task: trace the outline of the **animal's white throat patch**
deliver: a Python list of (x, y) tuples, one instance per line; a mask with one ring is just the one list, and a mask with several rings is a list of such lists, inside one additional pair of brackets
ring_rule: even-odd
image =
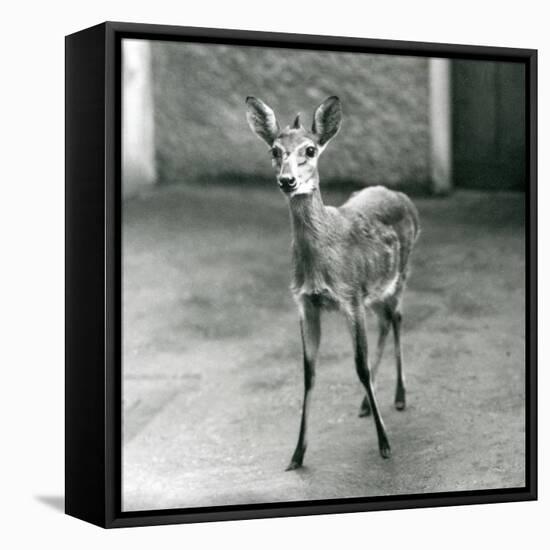
[(301, 183), (297, 186), (296, 190), (292, 191), (290, 194), (291, 197), (295, 196), (300, 195), (310, 194), (314, 192), (315, 188), (315, 185), (310, 181), (312, 180), (308, 180), (307, 182)]

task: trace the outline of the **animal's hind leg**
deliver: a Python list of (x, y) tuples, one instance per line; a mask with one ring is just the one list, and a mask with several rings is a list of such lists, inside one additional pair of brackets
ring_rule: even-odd
[(406, 394), (403, 370), (402, 359), (400, 336), (402, 316), (399, 310), (394, 310), (392, 317), (392, 324), (394, 336), (395, 353), (397, 376), (397, 380), (395, 398), (395, 406), (397, 410), (404, 410), (406, 406)]
[(372, 409), (372, 414), (377, 432), (379, 449), (380, 453), (383, 458), (389, 458), (391, 455), (391, 451), (384, 425), (378, 408), (372, 383), (370, 370), (368, 363), (368, 353), (366, 327), (365, 313), (364, 308), (358, 305), (354, 305), (349, 317), (351, 333), (355, 351), (355, 358), (356, 370), (360, 380), (363, 384)]
[[(371, 379), (374, 387), (376, 375), (383, 355), (386, 340), (391, 324), (391, 313), (386, 305), (385, 304), (373, 307), (373, 309), (378, 317), (379, 331), (377, 346), (374, 359), (371, 370)], [(371, 413), (371, 408), (368, 396), (366, 393), (361, 405), (359, 415), (361, 417), (369, 416)]]

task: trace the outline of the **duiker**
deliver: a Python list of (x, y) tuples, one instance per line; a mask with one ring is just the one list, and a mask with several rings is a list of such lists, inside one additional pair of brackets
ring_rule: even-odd
[[(333, 309), (341, 311), (347, 320), (352, 338), (357, 373), (366, 393), (360, 409), (360, 416), (373, 415), (380, 453), (383, 458), (390, 458), (390, 445), (375, 397), (374, 380), (389, 330), (393, 329), (397, 375), (395, 406), (399, 411), (405, 409), (405, 387), (400, 343), (401, 303), (407, 277), (410, 255), (419, 233), (419, 220), (416, 208), (406, 195), (380, 186), (367, 188), (352, 195), (350, 199), (338, 208), (324, 205), (319, 186), (318, 160), (329, 143), (339, 131), (342, 118), (341, 101), (333, 95), (325, 100), (314, 112), (311, 132), (304, 128), (298, 115), (292, 125), (281, 130), (273, 110), (255, 97), (247, 97), (247, 119), (252, 131), (268, 145), (279, 186), (289, 205), (292, 230), (292, 258), (293, 272), (291, 289), (298, 307), (303, 348), (304, 392), (302, 414), (297, 445), (287, 470), (293, 470), (302, 465), (306, 448), (307, 421), (310, 393), (314, 384), (316, 360), (321, 336), (321, 311)], [(379, 323), (379, 335), (376, 353), (371, 368), (368, 358), (365, 308), (370, 308), (376, 313)]]

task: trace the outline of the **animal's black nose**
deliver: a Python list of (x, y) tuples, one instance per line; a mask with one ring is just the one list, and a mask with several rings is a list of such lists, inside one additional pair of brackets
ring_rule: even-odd
[(296, 180), (294, 177), (290, 176), (282, 176), (278, 178), (279, 184), (281, 187), (286, 188), (292, 189), (292, 188), (296, 187)]

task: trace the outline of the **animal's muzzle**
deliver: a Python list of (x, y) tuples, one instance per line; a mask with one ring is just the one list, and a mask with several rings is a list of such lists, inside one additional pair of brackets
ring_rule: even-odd
[(291, 176), (282, 176), (278, 178), (278, 181), (279, 185), (282, 190), (287, 192), (296, 189), (297, 185), (297, 183), (296, 178), (295, 178)]

